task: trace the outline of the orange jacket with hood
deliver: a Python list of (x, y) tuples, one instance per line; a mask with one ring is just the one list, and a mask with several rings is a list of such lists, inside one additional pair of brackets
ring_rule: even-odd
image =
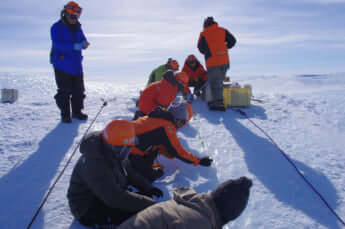
[(152, 83), (143, 90), (139, 98), (138, 103), (138, 107), (141, 112), (145, 114), (149, 113), (158, 106), (167, 107), (174, 101), (178, 92), (179, 88), (178, 82), (176, 80), (173, 72), (169, 70), (163, 75), (163, 78), (159, 81)]
[(189, 82), (197, 81), (200, 79), (204, 81), (208, 80), (208, 76), (207, 73), (204, 68), (200, 63), (201, 62), (197, 61), (195, 66), (193, 66), (193, 67), (188, 64), (186, 60), (182, 69), (182, 71), (187, 73), (189, 77)]
[(132, 122), (135, 128), (136, 134), (139, 140), (139, 144), (135, 147), (131, 147), (131, 153), (138, 155), (143, 155), (150, 153), (151, 149), (156, 148), (161, 149), (160, 153), (161, 153), (170, 158), (174, 158), (175, 157), (187, 163), (191, 163), (195, 165), (198, 165), (200, 161), (199, 158), (185, 149), (180, 142), (176, 134), (177, 128), (174, 123), (174, 119), (171, 113), (161, 110), (163, 109), (156, 109), (147, 116), (142, 117)]

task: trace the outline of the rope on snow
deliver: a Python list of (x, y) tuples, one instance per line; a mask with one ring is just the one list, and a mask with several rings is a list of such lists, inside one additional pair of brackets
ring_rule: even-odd
[[(57, 177), (49, 189), (42, 201), (39, 207), (36, 211), (33, 217), (27, 227), (27, 229), (31, 228), (32, 225), (43, 207), (47, 200), (49, 196), (55, 187), (55, 186), (59, 180), (61, 178), (67, 167), (71, 161), (81, 143), (81, 141), (79, 141), (77, 145), (66, 163), (62, 170)], [(83, 135), (82, 138), (83, 139), (88, 132), (91, 127), (94, 123), (103, 109), (107, 104), (107, 102), (106, 101), (102, 99), (103, 103), (100, 109), (95, 117)]]
[(293, 167), (300, 176), (308, 185), (319, 197), (326, 206), (339, 221), (345, 226), (345, 222), (344, 221), (335, 211), (326, 200), (322, 195), (311, 183), (303, 174), (298, 168), (295, 164), (288, 156), (278, 145), (269, 134), (253, 121), (248, 116), (244, 111), (238, 108), (237, 109), (231, 108), (233, 111), (238, 112), (238, 113), (246, 118), (267, 137), (278, 150), (283, 156)]

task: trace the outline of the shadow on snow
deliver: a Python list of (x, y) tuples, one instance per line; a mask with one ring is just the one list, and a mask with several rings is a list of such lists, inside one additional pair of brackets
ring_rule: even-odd
[[(290, 163), (286, 160), (273, 143), (267, 139), (257, 135), (251, 129), (257, 128), (250, 123), (244, 125), (237, 120), (244, 119), (241, 115), (228, 109), (226, 112), (213, 112), (212, 115), (204, 116), (212, 123), (223, 123), (224, 127), (228, 129), (237, 143), (244, 153), (244, 159), (247, 165), (249, 172), (255, 176), (254, 181), (255, 187), (255, 178), (259, 180), (275, 197), (279, 201), (292, 207), (302, 212), (328, 228), (340, 228), (337, 224), (337, 219), (324, 204), (320, 199), (297, 173)], [(336, 208), (339, 197), (335, 188), (328, 178), (322, 173), (310, 167), (302, 162), (292, 159), (293, 162), (304, 175), (326, 199), (332, 208)], [(267, 119), (263, 108), (256, 106), (252, 106), (244, 110), (250, 118), (254, 117), (263, 120)], [(207, 112), (205, 108), (198, 106), (197, 109), (203, 113)]]
[[(78, 133), (79, 122), (67, 125), (60, 123), (40, 141), (37, 151), (33, 153), (20, 165), (14, 168), (0, 179), (0, 204), (0, 225), (6, 225), (6, 228), (26, 228), (34, 215), (49, 188), (54, 177), (55, 177), (61, 162), (72, 145), (74, 140)], [(44, 220), (44, 212), (42, 209), (32, 226), (35, 228), (43, 228)]]

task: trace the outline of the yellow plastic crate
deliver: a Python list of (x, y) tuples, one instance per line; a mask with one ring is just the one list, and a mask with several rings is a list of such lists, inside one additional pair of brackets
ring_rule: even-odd
[(232, 88), (225, 86), (223, 90), (223, 97), (224, 103), (226, 107), (231, 106), (247, 107), (250, 106), (251, 98), (251, 88)]

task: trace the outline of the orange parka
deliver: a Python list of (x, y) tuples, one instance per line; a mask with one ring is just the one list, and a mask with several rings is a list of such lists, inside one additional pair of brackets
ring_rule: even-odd
[(140, 112), (144, 114), (148, 114), (149, 113), (158, 106), (167, 107), (173, 102), (177, 95), (179, 88), (178, 82), (176, 80), (173, 71), (167, 71), (163, 76), (163, 78), (159, 81), (152, 83), (144, 89), (140, 95), (138, 102), (138, 107)]
[(170, 158), (174, 158), (175, 157), (187, 163), (191, 163), (195, 165), (198, 165), (200, 161), (199, 158), (185, 149), (180, 142), (176, 134), (177, 128), (174, 123), (171, 113), (163, 111), (160, 109), (156, 109), (147, 116), (140, 117), (140, 118), (132, 122), (135, 128), (136, 134), (139, 140), (139, 144), (135, 147), (131, 147), (131, 153), (144, 156), (145, 154), (149, 154), (151, 150), (159, 148), (161, 153), (166, 156)]
[(200, 63), (201, 62), (197, 61), (195, 66), (193, 67), (188, 64), (186, 60), (185, 62), (182, 71), (188, 74), (189, 78), (189, 82), (191, 82), (201, 80), (205, 81), (208, 80), (208, 76), (207, 73), (204, 68)]
[(229, 64), (229, 60), (228, 49), (232, 48), (235, 45), (236, 41), (235, 37), (227, 30), (221, 27), (220, 28), (216, 22), (214, 24), (207, 26), (200, 34), (198, 41), (198, 48), (201, 53), (204, 54), (205, 58), (206, 66), (207, 68)]

